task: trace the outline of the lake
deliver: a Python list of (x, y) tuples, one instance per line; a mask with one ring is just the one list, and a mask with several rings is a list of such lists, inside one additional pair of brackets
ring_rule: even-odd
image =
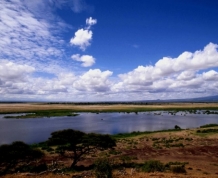
[[(47, 140), (52, 132), (60, 130), (69, 128), (78, 130), (86, 132), (90, 132), (106, 134), (111, 134), (124, 133), (136, 131), (151, 131), (167, 129), (173, 129), (175, 125), (179, 125), (183, 129), (199, 127), (199, 126), (212, 123), (218, 123), (218, 115), (214, 114), (207, 115), (202, 113), (198, 112), (198, 114), (193, 114), (182, 112), (177, 112), (175, 116), (168, 112), (159, 112), (141, 112), (137, 114), (135, 113), (98, 113), (100, 114), (92, 113), (81, 113), (77, 116), (73, 117), (59, 117), (23, 119), (5, 119), (4, 117), (5, 115), (0, 114), (0, 144), (10, 143), (14, 141), (23, 141), (30, 144), (39, 142)], [(11, 115), (13, 114), (6, 114)]]

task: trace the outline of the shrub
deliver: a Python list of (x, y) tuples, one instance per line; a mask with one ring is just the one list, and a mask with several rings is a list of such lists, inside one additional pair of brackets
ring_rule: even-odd
[(164, 164), (157, 160), (149, 160), (151, 161), (146, 161), (142, 167), (142, 171), (145, 172), (155, 172), (155, 171), (159, 172), (163, 172), (165, 169), (165, 168)]
[(125, 164), (130, 162), (132, 158), (128, 156), (121, 156), (120, 159), (122, 162), (122, 164)]
[(105, 158), (102, 158), (98, 159), (95, 163), (95, 172), (96, 178), (112, 178), (112, 166), (109, 160), (110, 159)]
[(183, 165), (176, 165), (178, 166), (173, 166), (171, 167), (171, 171), (174, 173), (186, 173), (185, 166)]
[(176, 124), (174, 128), (176, 129), (180, 129), (178, 130), (182, 129), (177, 125)]

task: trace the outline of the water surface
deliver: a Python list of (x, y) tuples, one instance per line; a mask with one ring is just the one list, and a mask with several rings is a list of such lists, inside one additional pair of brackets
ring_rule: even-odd
[(20, 119), (6, 119), (2, 118), (6, 115), (0, 115), (0, 144), (10, 143), (17, 140), (23, 141), (27, 143), (35, 143), (47, 140), (50, 136), (51, 132), (69, 128), (78, 130), (86, 132), (92, 132), (106, 134), (111, 134), (124, 133), (136, 131), (151, 131), (167, 129), (172, 129), (175, 125), (179, 125), (182, 129), (198, 127), (205, 124), (214, 123), (218, 123), (218, 115), (193, 114), (181, 112), (176, 113), (176, 115), (172, 115), (167, 112), (142, 112), (137, 114), (133, 113), (102, 113), (98, 114), (92, 113), (80, 113), (80, 115), (73, 117), (54, 117), (48, 118), (46, 117), (42, 118)]

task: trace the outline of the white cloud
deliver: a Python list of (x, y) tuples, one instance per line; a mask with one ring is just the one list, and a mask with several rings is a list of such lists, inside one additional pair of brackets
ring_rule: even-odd
[(80, 29), (79, 30), (75, 32), (75, 35), (72, 39), (71, 37), (70, 44), (72, 45), (79, 46), (80, 49), (84, 51), (85, 51), (85, 50), (90, 44), (91, 39), (92, 41), (92, 35), (93, 35), (92, 31), (88, 30)]
[(22, 65), (6, 60), (0, 60), (0, 77), (1, 81), (12, 81), (17, 80), (15, 81), (22, 80), (28, 74), (33, 73), (35, 70), (35, 68), (27, 65)]
[(203, 79), (213, 81), (218, 81), (218, 73), (216, 71), (212, 70), (211, 70), (207, 72), (204, 72), (203, 75)]
[(60, 81), (61, 85), (65, 85), (66, 86), (74, 84), (73, 83), (76, 79), (76, 78), (75, 74), (71, 73), (60, 73), (58, 76), (58, 80)]
[[(55, 17), (52, 13), (52, 9), (49, 5), (48, 1), (44, 1), (40, 0), (36, 1), (21, 1), (23, 0), (10, 1), (2, 0), (0, 3), (0, 14), (1, 18), (0, 25), (0, 38), (3, 40), (0, 40), (0, 58), (9, 59), (12, 61), (21, 63), (29, 65), (34, 67), (38, 70), (43, 71), (51, 70), (53, 68), (57, 68), (52, 72), (57, 72), (60, 68), (58, 63), (62, 62), (64, 57), (63, 46), (64, 44), (59, 35), (64, 28), (69, 28), (59, 18)], [(46, 8), (45, 12), (41, 13), (43, 8)], [(54, 58), (56, 59), (54, 62)]]
[(181, 72), (177, 78), (179, 80), (189, 80), (196, 77), (194, 76), (196, 75), (194, 71), (190, 71), (189, 70)]
[(101, 92), (105, 92), (111, 89), (110, 88), (111, 83), (108, 78), (113, 74), (112, 72), (107, 70), (102, 72), (102, 71), (98, 69), (93, 69), (95, 70), (90, 69), (89, 71), (85, 73), (81, 76), (79, 78), (77, 81), (75, 81), (73, 86), (78, 90), (81, 91)]
[(28, 65), (19, 64), (11, 61), (7, 60), (0, 59), (0, 95), (2, 95), (2, 97), (15, 93), (20, 94), (26, 93), (31, 94), (31, 91), (28, 79), (35, 70), (35, 68)]
[(92, 19), (92, 17), (88, 17), (90, 18), (86, 19), (86, 25), (87, 23), (88, 27), (92, 27), (91, 26), (96, 24), (97, 23), (97, 19)]
[(203, 51), (197, 51), (193, 53), (189, 52), (185, 52), (176, 58), (164, 57), (165, 58), (159, 60), (154, 66), (140, 66), (132, 71), (128, 72), (129, 73), (119, 75), (119, 76), (125, 84), (138, 85), (145, 85), (156, 80), (162, 79), (168, 77), (172, 78), (178, 75), (178, 79), (189, 79), (195, 76), (194, 71), (205, 69), (207, 69), (211, 67), (218, 67), (218, 53), (217, 49), (218, 45), (211, 43), (205, 47)]
[(75, 37), (71, 38), (70, 43), (71, 45), (78, 46), (81, 50), (85, 51), (88, 46), (90, 46), (91, 43), (90, 43), (92, 39), (93, 32), (90, 30), (91, 26), (97, 23), (97, 20), (96, 19), (92, 19), (92, 17), (91, 17), (87, 19), (86, 18), (86, 23), (88, 26), (84, 29), (82, 28), (76, 31), (74, 36)]
[(167, 74), (169, 74), (182, 71), (183, 70), (191, 69), (192, 70), (198, 70), (205, 69), (211, 67), (218, 66), (218, 50), (217, 52), (218, 45), (211, 43), (210, 43), (201, 51), (197, 51), (193, 53), (189, 52), (185, 52), (181, 54), (181, 55), (174, 59), (169, 57), (165, 57), (157, 62), (155, 65), (155, 67), (156, 71), (159, 76)]
[[(170, 93), (170, 97), (175, 97), (173, 98), (182, 97), (194, 97), (203, 92), (206, 94), (210, 93), (210, 95), (218, 94), (218, 89), (215, 90), (207, 86), (213, 86), (218, 84), (218, 73), (214, 70), (209, 69), (213, 67), (218, 67), (218, 50), (217, 52), (218, 45), (210, 43), (202, 50), (200, 50), (193, 53), (189, 52), (185, 52), (180, 55), (176, 58), (165, 57), (161, 59), (153, 66), (152, 65), (146, 66), (139, 66), (135, 69), (127, 73), (122, 74), (118, 75), (120, 79), (119, 83), (114, 84), (111, 90), (118, 93), (121, 92), (130, 92), (141, 93), (141, 95), (148, 93), (153, 93), (155, 92), (161, 94), (166, 98), (166, 93)], [(207, 71), (201, 74), (201, 70)], [(183, 95), (179, 95), (179, 93), (184, 93)]]
[(88, 55), (84, 55), (80, 56), (79, 54), (75, 54), (71, 56), (72, 59), (78, 61), (82, 62), (82, 66), (84, 67), (88, 67), (92, 66), (95, 62), (95, 58), (92, 56)]
[[(176, 58), (164, 57), (157, 61), (155, 65), (139, 66), (131, 71), (112, 77), (113, 72), (108, 70), (104, 71), (97, 69), (87, 71), (81, 74), (81, 71), (73, 72), (72, 65), (67, 66), (64, 59), (63, 40), (58, 35), (62, 27), (68, 26), (52, 15), (52, 11), (46, 13), (45, 18), (39, 18), (43, 6), (45, 1), (41, 0), (32, 2), (28, 1), (27, 7), (21, 0), (11, 1), (2, 0), (0, 3), (1, 12), (0, 31), (0, 94), (1, 98), (11, 99), (28, 98), (36, 98), (58, 100), (96, 100), (100, 99), (109, 100), (122, 100), (159, 99), (179, 98), (196, 97), (204, 95), (214, 95), (218, 94), (218, 73), (215, 68), (218, 67), (218, 45), (210, 43), (202, 50), (194, 52), (184, 52)], [(90, 30), (91, 26), (96, 24), (97, 20), (91, 17), (86, 19), (86, 27), (79, 29), (70, 41), (71, 44), (78, 47), (84, 51), (91, 43), (93, 32)], [(81, 62), (83, 67), (91, 67), (95, 62), (95, 58), (90, 55), (85, 55), (75, 54), (70, 57), (74, 60)], [(77, 12), (82, 11), (77, 5)], [(42, 71), (43, 75), (36, 75)], [(61, 6), (64, 4), (56, 4), (56, 6)], [(52, 10), (46, 7), (48, 11)], [(61, 24), (60, 28), (57, 24)], [(64, 0), (59, 3), (64, 3)]]

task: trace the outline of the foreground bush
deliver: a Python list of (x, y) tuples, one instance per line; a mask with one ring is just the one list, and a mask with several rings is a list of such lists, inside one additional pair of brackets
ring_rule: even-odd
[(18, 141), (16, 142), (11, 143), (13, 144), (9, 144), (1, 145), (0, 148), (0, 174), (4, 174), (13, 172), (14, 171), (19, 167), (22, 167), (22, 165), (27, 165), (25, 164), (30, 163), (35, 160), (41, 158), (44, 154), (39, 150), (31, 148), (30, 146), (22, 142)]
[(164, 164), (157, 160), (149, 160), (151, 161), (146, 161), (142, 167), (141, 168), (142, 171), (145, 172), (162, 172), (166, 169), (165, 168)]
[(110, 162), (107, 158), (100, 158), (102, 159), (98, 159), (95, 163), (95, 172), (96, 178), (112, 178), (112, 166)]
[(178, 165), (176, 166), (171, 166), (171, 171), (174, 173), (186, 173), (185, 166), (183, 165)]

